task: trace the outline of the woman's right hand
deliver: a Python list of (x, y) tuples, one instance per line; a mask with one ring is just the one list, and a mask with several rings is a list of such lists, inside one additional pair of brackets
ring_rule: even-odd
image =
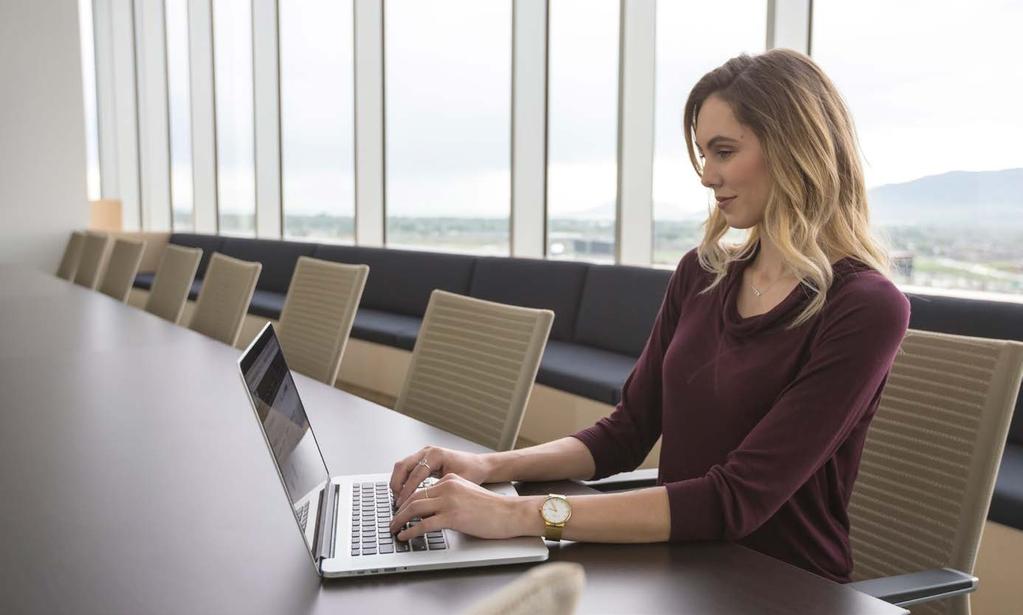
[[(427, 446), (419, 451), (395, 463), (390, 482), (390, 489), (395, 495), (395, 503), (397, 507), (402, 506), (407, 498), (413, 494), (423, 480), (432, 474), (441, 477), (447, 474), (454, 473), (476, 484), (481, 484), (487, 480), (489, 473), (488, 463), (484, 455), (470, 453), (437, 447)], [(428, 467), (419, 463), (424, 460)]]

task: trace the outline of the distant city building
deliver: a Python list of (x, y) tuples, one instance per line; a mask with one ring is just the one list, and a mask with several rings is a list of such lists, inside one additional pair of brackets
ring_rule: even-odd
[(895, 274), (907, 280), (911, 280), (913, 275), (913, 265), (914, 255), (912, 252), (903, 250), (892, 250), (890, 253), (893, 269)]

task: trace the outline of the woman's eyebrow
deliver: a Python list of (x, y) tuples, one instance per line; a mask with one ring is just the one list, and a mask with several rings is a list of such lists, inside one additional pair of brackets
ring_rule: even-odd
[[(721, 135), (716, 135), (710, 139), (707, 144), (707, 148), (709, 149), (713, 147), (717, 144), (727, 143), (728, 144), (738, 144), (740, 141)], [(696, 142), (696, 148), (698, 152), (702, 154), (703, 148)]]
[(737, 144), (738, 142), (737, 140), (727, 137), (721, 135), (717, 135), (709, 140), (707, 146), (708, 148), (712, 148), (716, 144), (720, 143), (724, 143)]

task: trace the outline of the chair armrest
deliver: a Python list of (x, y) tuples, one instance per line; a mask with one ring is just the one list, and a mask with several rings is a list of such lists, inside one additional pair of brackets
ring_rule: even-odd
[(851, 588), (896, 605), (905, 607), (911, 605), (975, 591), (978, 581), (977, 577), (949, 568), (943, 568), (861, 581), (847, 584)]
[(644, 469), (628, 472), (620, 473), (610, 477), (598, 480), (588, 481), (582, 481), (583, 484), (587, 486), (602, 492), (606, 492), (621, 491), (655, 486), (659, 470), (655, 469)]

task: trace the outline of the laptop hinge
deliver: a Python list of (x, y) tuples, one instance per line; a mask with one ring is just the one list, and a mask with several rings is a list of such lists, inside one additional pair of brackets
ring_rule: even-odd
[(314, 552), (317, 561), (333, 557), (334, 551), (334, 540), (337, 515), (338, 485), (329, 481), (326, 486), (321, 490), (319, 507), (318, 524), (315, 537)]

